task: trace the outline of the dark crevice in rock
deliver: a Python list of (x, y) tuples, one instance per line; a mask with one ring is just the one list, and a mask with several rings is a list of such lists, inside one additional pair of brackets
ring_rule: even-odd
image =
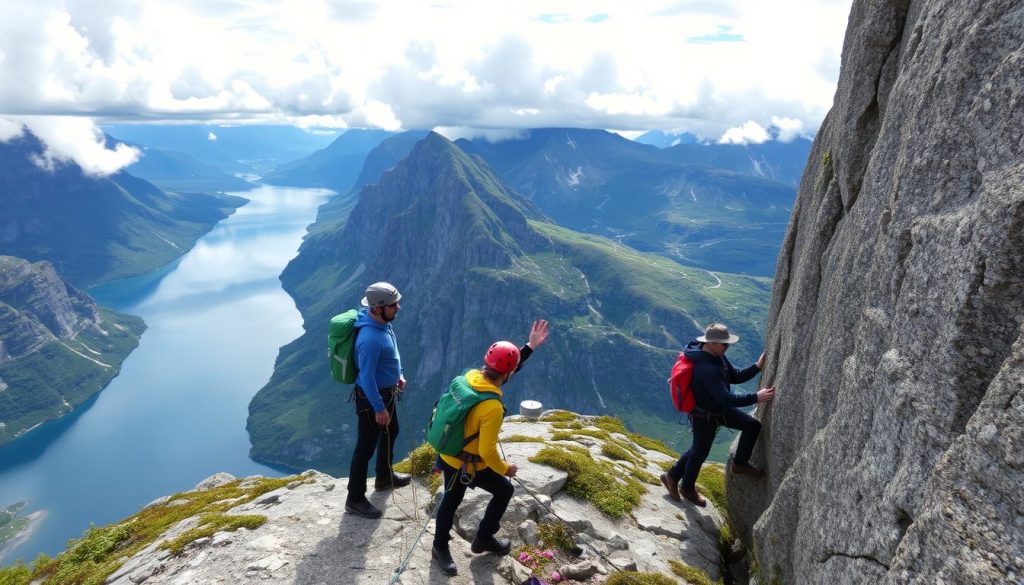
[(833, 551), (829, 551), (823, 559), (819, 561), (820, 564), (824, 564), (831, 560), (832, 558), (837, 557), (866, 561), (878, 565), (888, 571), (890, 566), (869, 555), (864, 555), (850, 554)]
[(913, 523), (913, 519), (909, 512), (901, 508), (896, 509), (897, 516), (896, 521), (899, 531), (899, 535), (895, 542), (901, 542), (909, 528)]

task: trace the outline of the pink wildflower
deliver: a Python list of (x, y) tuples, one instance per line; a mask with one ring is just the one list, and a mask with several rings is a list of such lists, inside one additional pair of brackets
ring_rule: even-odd
[(560, 573), (557, 571), (553, 571), (550, 576), (550, 578), (551, 582), (556, 583), (562, 581), (562, 577)]

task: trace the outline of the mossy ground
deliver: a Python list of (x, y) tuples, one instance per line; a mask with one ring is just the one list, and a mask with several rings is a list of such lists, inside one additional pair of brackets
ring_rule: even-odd
[(241, 527), (256, 528), (267, 519), (258, 515), (228, 515), (227, 511), (296, 481), (303, 481), (301, 477), (292, 476), (283, 478), (265, 478), (248, 487), (240, 487), (240, 480), (207, 490), (177, 493), (167, 503), (150, 506), (120, 523), (107, 526), (90, 528), (80, 539), (70, 542), (67, 550), (53, 559), (41, 554), (31, 567), (20, 564), (0, 570), (0, 585), (24, 585), (38, 581), (47, 585), (102, 585), (125, 561), (156, 540), (181, 520), (198, 516), (199, 520), (197, 527), (166, 543), (161, 547), (177, 553), (194, 540), (221, 531), (232, 531)]
[(613, 518), (619, 518), (631, 512), (639, 503), (646, 489), (636, 478), (623, 474), (619, 467), (609, 462), (595, 460), (587, 449), (570, 445), (546, 446), (536, 456), (529, 458), (531, 462), (545, 464), (567, 472), (568, 476), (566, 491), (569, 495), (590, 502), (602, 512)]

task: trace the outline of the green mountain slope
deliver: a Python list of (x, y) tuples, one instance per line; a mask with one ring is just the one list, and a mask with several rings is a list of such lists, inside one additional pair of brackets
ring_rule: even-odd
[(665, 379), (676, 353), (708, 320), (725, 318), (746, 340), (733, 357), (741, 362), (757, 356), (768, 293), (768, 280), (730, 275), (715, 275), (596, 236), (581, 234), (552, 224), (533, 204), (511, 191), (487, 164), (436, 134), (429, 134), (401, 163), (363, 191), (345, 226), (308, 239), (281, 278), (303, 315), (307, 333), (281, 350), (272, 379), (251, 401), (248, 428), (256, 458), (299, 467), (314, 467), (336, 473), (346, 469), (354, 436), (354, 414), (346, 400), (351, 388), (331, 381), (324, 349), (327, 320), (334, 314), (356, 305), (367, 283), (388, 279), (403, 291), (403, 307), (395, 324), (409, 388), (400, 410), (403, 428), (399, 450), (419, 442), (432, 404), (452, 376), (479, 362), (490, 342), (504, 338), (522, 342), (533, 319), (546, 318), (553, 323), (552, 337), (508, 387), (505, 401), (514, 412), (522, 399), (538, 399), (548, 407), (618, 415), (645, 432), (674, 439), (677, 416), (670, 411)]
[(182, 194), (162, 191), (146, 181), (123, 172), (107, 177), (88, 176), (74, 163), (63, 164), (51, 171), (41, 169), (31, 161), (44, 149), (35, 137), (28, 134), (0, 145), (0, 253), (35, 261), (44, 260), (51, 262), (64, 279), (81, 288), (102, 282), (144, 273), (169, 263), (191, 248), (196, 240), (246, 200), (228, 195)]
[(65, 414), (85, 401), (108, 384), (119, 373), (121, 363), (136, 346), (145, 326), (141, 319), (98, 307), (90, 297), (64, 284), (48, 262), (31, 263), (18, 258), (0, 255), (0, 444), (5, 443), (39, 423)]

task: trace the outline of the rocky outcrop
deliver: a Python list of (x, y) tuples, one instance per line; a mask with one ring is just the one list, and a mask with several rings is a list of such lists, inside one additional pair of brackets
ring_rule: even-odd
[[(381, 520), (369, 520), (344, 513), (345, 481), (313, 471), (283, 481), (280, 488), (255, 496), (238, 497), (241, 492), (266, 480), (248, 477), (239, 484), (228, 474), (217, 474), (190, 491), (156, 501), (125, 526), (159, 517), (159, 509), (185, 505), (204, 496), (197, 493), (237, 485), (239, 489), (223, 495), (239, 498), (235, 504), (207, 499), (227, 516), (254, 516), (266, 519), (259, 527), (224, 530), (202, 535), (192, 531), (202, 524), (202, 511), (181, 520), (123, 563), (105, 582), (112, 585), (206, 583), (331, 583), (376, 584), (392, 582), (401, 566), (401, 583), (520, 583), (531, 574), (516, 556), (473, 555), (468, 547), (490, 496), (478, 490), (469, 490), (459, 510), (451, 545), (460, 575), (449, 580), (431, 561), (430, 549), (434, 523), (430, 518), (440, 495), (432, 496), (419, 479), (408, 488), (370, 494), (370, 500), (385, 511)], [(555, 440), (552, 425), (513, 417), (506, 422), (502, 435), (506, 440), (516, 434), (541, 439), (546, 442), (504, 442), (506, 457), (520, 465), (516, 494), (502, 521), (501, 536), (512, 538), (514, 549), (538, 543), (538, 524), (561, 524), (584, 553), (572, 559), (560, 553), (541, 575), (546, 579), (554, 569), (587, 582), (603, 582), (608, 574), (622, 569), (672, 574), (670, 560), (699, 569), (715, 581), (721, 574), (718, 541), (724, 518), (713, 506), (703, 509), (669, 500), (660, 485), (648, 485), (633, 513), (619, 519), (608, 518), (588, 503), (565, 494), (567, 472), (528, 461), (544, 447), (582, 444), (575, 440)], [(618, 443), (630, 445), (643, 454), (648, 474), (661, 474), (661, 463), (673, 461), (667, 454), (646, 450), (619, 433), (612, 435)], [(617, 465), (624, 476), (634, 472), (632, 466), (602, 455), (602, 440), (580, 435), (594, 459)], [(177, 554), (163, 546), (177, 540), (181, 548)], [(584, 430), (599, 431), (596, 427), (584, 426)], [(583, 425), (592, 419), (580, 417)]]
[(852, 8), (836, 100), (817, 137), (778, 264), (766, 341), (769, 360), (763, 382), (779, 387), (778, 399), (760, 414), (766, 426), (754, 458), (770, 470), (765, 484), (730, 478), (730, 506), (737, 528), (753, 543), (763, 583), (1004, 583), (1024, 580), (1024, 458), (1024, 146), (1024, 12), (1018, 2), (856, 1)]
[(35, 351), (55, 338), (64, 339), (71, 338), (84, 327), (95, 326), (99, 318), (97, 306), (88, 296), (66, 285), (49, 262), (39, 262), (32, 264), (25, 260), (8, 256), (0, 256), (0, 320), (4, 321), (0, 339), (0, 365)]
[(102, 309), (88, 296), (65, 283), (49, 262), (30, 263), (20, 258), (0, 255), (0, 445), (43, 421), (65, 414), (104, 387), (118, 373), (122, 360), (136, 347), (144, 325), (140, 319)]

